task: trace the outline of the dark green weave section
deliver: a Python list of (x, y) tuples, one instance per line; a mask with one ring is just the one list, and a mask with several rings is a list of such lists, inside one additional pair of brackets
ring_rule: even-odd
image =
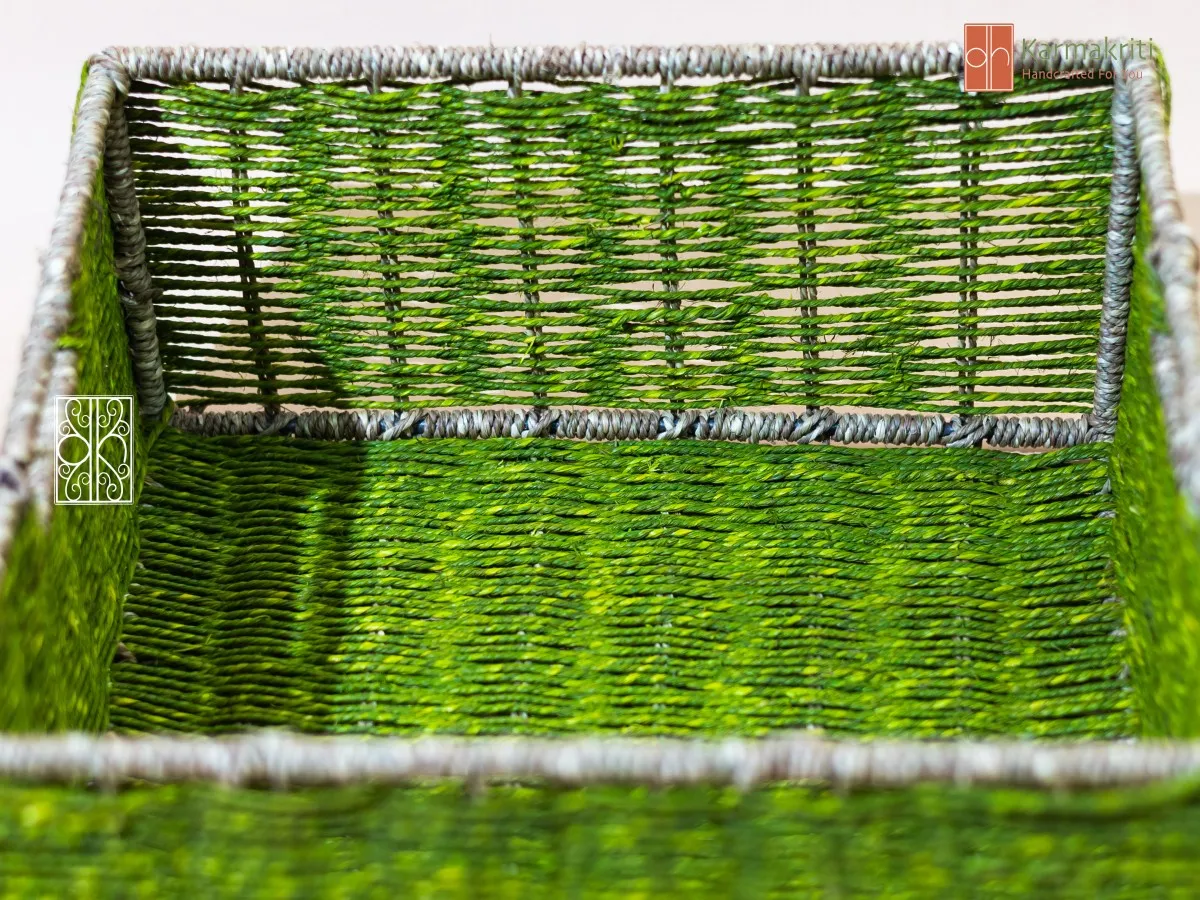
[(842, 795), (788, 786), (748, 793), (702, 788), (650, 791), (617, 787), (576, 790), (499, 786), (478, 793), (448, 786), (267, 792), (190, 786), (133, 789), (111, 795), (67, 788), (0, 786), (0, 878), (7, 895), (103, 898), (178, 896), (299, 898), (304, 897), (536, 898), (727, 897), (751, 899), (818, 896), (1131, 898), (1196, 895), (1200, 888), (1194, 848), (1200, 833), (1200, 808), (1193, 785), (1171, 785), (1076, 796), (1016, 791), (971, 791), (945, 787)]
[(1100, 444), (1029, 456), (977, 450), (762, 446), (690, 441), (603, 444), (540, 439), (317, 443), (269, 437), (211, 438), (167, 432), (154, 447), (141, 506), (142, 555), (127, 608), (124, 642), (138, 660), (115, 663), (114, 726), (127, 731), (173, 730), (211, 732), (266, 725), (321, 732), (756, 733), (811, 726), (845, 734), (1119, 736), (1137, 730), (1121, 671), (1120, 607), (1111, 601), (1106, 447)]
[[(16, 530), (0, 588), (0, 732), (15, 730), (102, 729), (107, 721), (108, 671), (120, 626), (121, 604), (137, 554), (135, 512), (132, 506), (56, 507), (47, 529), (32, 512), (27, 512)], [(72, 322), (60, 345), (78, 352), (78, 394), (133, 395), (134, 389), (113, 265), (113, 250), (102, 186), (98, 180), (95, 201), (89, 210), (80, 251), (81, 268), (73, 287)], [(53, 416), (53, 406), (47, 401), (45, 414)]]
[(650, 84), (529, 84), (515, 97), (502, 85), (394, 84), (375, 94), (362, 85), (247, 86), (237, 94), (222, 86), (134, 84), (127, 109), (151, 272), (163, 294), (157, 308), (168, 386), (181, 401), (282, 401), (322, 406), (483, 405), (500, 402), (679, 408), (792, 403), (945, 412), (1089, 412), (1091, 406), (1111, 168), (1110, 89), (1079, 81), (1022, 83), (1010, 94), (964, 94), (955, 79), (887, 79), (869, 83), (823, 82), (799, 97), (794, 83)]
[(1161, 288), (1147, 261), (1150, 227), (1148, 212), (1144, 208), (1139, 223), (1120, 425), (1113, 454), (1114, 491), (1117, 502), (1114, 553), (1117, 582), (1127, 610), (1130, 662), (1145, 734), (1153, 736), (1194, 737), (1200, 735), (1200, 553), (1200, 527), (1178, 491), (1168, 455), (1165, 427), (1154, 377), (1152, 341), (1168, 334)]

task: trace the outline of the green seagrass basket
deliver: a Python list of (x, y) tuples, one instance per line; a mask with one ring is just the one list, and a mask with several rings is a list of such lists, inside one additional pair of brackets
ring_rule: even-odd
[(1087, 43), (1024, 45), (1013, 92), (965, 93), (958, 45), (284, 50), (114, 49), (90, 60), (79, 98), (67, 178), (5, 439), (0, 485), (0, 896), (761, 897), (817, 895), (1132, 896), (1200, 892), (1200, 585), (1200, 331), (1195, 248), (1182, 223), (1166, 146), (1166, 75), (1150, 47), (1124, 44), (1097, 64)]

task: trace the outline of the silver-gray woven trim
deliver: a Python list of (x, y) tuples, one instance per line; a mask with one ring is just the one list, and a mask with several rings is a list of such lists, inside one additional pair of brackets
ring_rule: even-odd
[(1115, 435), (1123, 380), (1133, 263), (1133, 251), (1140, 186), (1136, 141), (1128, 82), (1118, 76), (1114, 86), (1112, 104), (1112, 126), (1114, 154), (1105, 260), (1104, 281), (1090, 439), (1111, 441)]
[(847, 413), (824, 408), (799, 411), (765, 411), (739, 408), (679, 411), (562, 407), (489, 407), (389, 410), (327, 410), (266, 412), (260, 408), (219, 411), (175, 409), (170, 424), (183, 431), (207, 435), (275, 435), (324, 440), (392, 440), (412, 438), (441, 438), (544, 437), (594, 441), (688, 439), (751, 442), (870, 444), (959, 447), (986, 444), (999, 448), (1047, 448), (1073, 446), (1088, 441), (1088, 417), (948, 416), (896, 413)]
[[(959, 75), (962, 68), (962, 48), (956, 41), (857, 45), (799, 44), (641, 46), (441, 47), (436, 46), (311, 48), (114, 47), (103, 54), (123, 65), (132, 78), (172, 83), (204, 81), (234, 83), (265, 79), (381, 82), (435, 79), (466, 81), (551, 81), (563, 78), (612, 80), (629, 77), (658, 77), (670, 82), (688, 77), (796, 79), (809, 84), (819, 78)], [(1089, 41), (1040, 41), (1018, 46), (1014, 68), (1042, 72), (1079, 68), (1113, 71), (1118, 60), (1107, 56), (1098, 62), (1090, 56)]]
[(927, 782), (1054, 789), (1091, 789), (1144, 784), (1200, 771), (1200, 742), (1139, 743), (1123, 741), (1052, 744), (1028, 742), (873, 742), (831, 741), (799, 735), (762, 739), (699, 740), (619, 738), (416, 738), (311, 737), (267, 732), (230, 738), (49, 736), (0, 738), (0, 778), (34, 782), (92, 782), (110, 786), (134, 779), (156, 782), (211, 782), (230, 785), (267, 785), (279, 788), (452, 779), (482, 785), (492, 781), (530, 780), (569, 787), (604, 783), (654, 786), (731, 785), (746, 789), (770, 783), (798, 782), (848, 788), (896, 788)]
[(1137, 139), (1143, 192), (1151, 219), (1150, 262), (1162, 287), (1169, 334), (1156, 336), (1153, 345), (1157, 381), (1167, 428), (1168, 445), (1177, 482), (1193, 513), (1200, 515), (1200, 301), (1197, 294), (1197, 268), (1200, 255), (1183, 218), (1169, 153), (1166, 107), (1159, 74), (1152, 60), (1130, 60), (1127, 74)]

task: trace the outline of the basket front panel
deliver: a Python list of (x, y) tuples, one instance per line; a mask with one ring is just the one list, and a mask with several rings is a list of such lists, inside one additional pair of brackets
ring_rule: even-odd
[(479, 792), (453, 784), (279, 791), (239, 790), (207, 785), (173, 785), (104, 792), (62, 787), (0, 785), (0, 874), (11, 893), (32, 896), (228, 895), (274, 897), (369, 896), (506, 897), (793, 897), (819, 894), (941, 896), (964, 892), (974, 897), (1053, 896), (1087, 897), (1150, 896), (1170, 888), (1187, 897), (1200, 887), (1193, 849), (1200, 808), (1187, 784), (1076, 794), (931, 786), (895, 791), (836, 792), (789, 786), (751, 791), (703, 787), (666, 789), (602, 786), (567, 791), (544, 786), (495, 785)]

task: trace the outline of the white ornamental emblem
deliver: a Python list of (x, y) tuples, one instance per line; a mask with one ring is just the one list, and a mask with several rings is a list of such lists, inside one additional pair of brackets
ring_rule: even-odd
[(119, 505), (133, 503), (133, 397), (113, 396), (57, 396), (55, 400), (55, 503), (59, 505)]

